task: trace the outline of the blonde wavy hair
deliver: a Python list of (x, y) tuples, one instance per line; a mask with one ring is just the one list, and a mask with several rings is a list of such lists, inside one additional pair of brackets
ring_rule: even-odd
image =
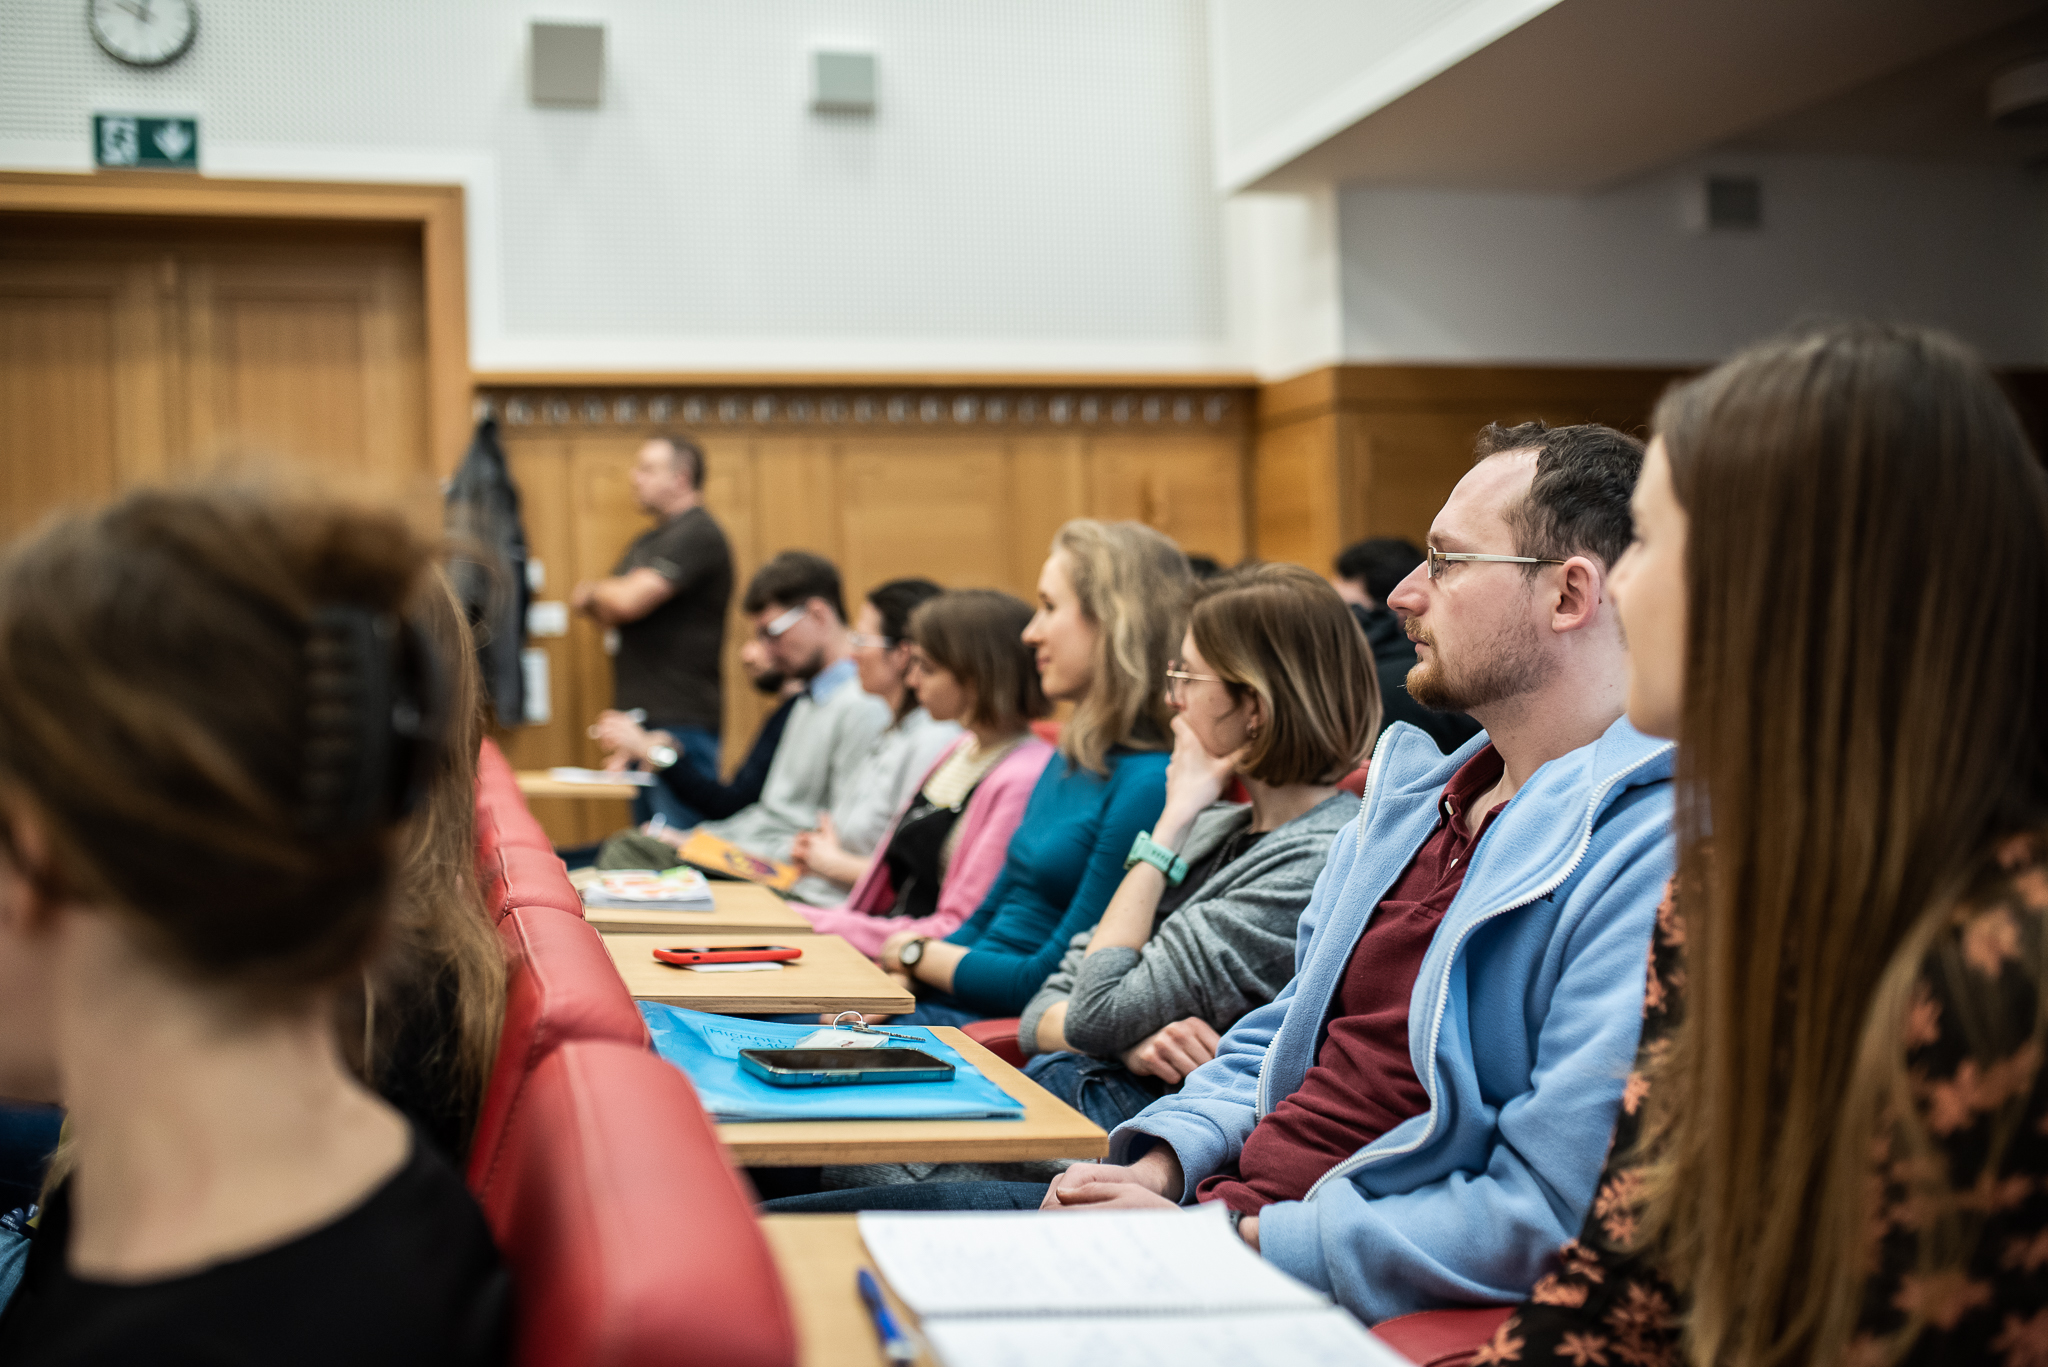
[(1065, 570), (1084, 614), (1098, 627), (1093, 683), (1062, 730), (1060, 749), (1072, 765), (1106, 775), (1106, 755), (1114, 745), (1146, 751), (1170, 748), (1172, 713), (1165, 700), (1165, 671), (1184, 633), (1194, 580), (1185, 556), (1171, 539), (1140, 522), (1073, 519), (1062, 526), (1053, 538), (1052, 553), (1065, 555)]

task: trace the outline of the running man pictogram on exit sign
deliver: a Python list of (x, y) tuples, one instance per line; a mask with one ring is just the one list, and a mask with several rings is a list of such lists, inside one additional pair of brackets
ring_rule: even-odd
[(166, 117), (117, 114), (95, 114), (93, 121), (94, 158), (96, 166), (152, 169), (197, 170), (199, 141), (197, 119), (188, 117)]

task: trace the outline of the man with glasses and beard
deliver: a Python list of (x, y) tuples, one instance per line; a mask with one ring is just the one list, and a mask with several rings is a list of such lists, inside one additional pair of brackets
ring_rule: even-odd
[(1432, 524), (1427, 558), (1387, 596), (1419, 653), (1407, 689), (1424, 706), (1470, 713), (1487, 728), (1448, 757), (1415, 727), (1395, 725), (1379, 745), (1359, 818), (1340, 834), (1297, 932), (1296, 977), (1274, 1002), (1247, 1015), (1223, 1037), (1216, 1057), (1112, 1134), (1111, 1163), (1070, 1167), (1044, 1193), (1048, 1210), (1224, 1202), (1241, 1238), (1284, 1271), (1328, 1293), (1368, 1323), (1435, 1306), (1509, 1302), (1526, 1295), (1554, 1250), (1577, 1233), (1590, 1205), (1639, 1036), (1646, 953), (1672, 863), (1671, 745), (1642, 737), (1623, 720), (1627, 657), (1605, 579), (1631, 538), (1629, 499), (1643, 456), (1639, 443), (1606, 427), (1526, 425), (1482, 431), (1477, 460)]

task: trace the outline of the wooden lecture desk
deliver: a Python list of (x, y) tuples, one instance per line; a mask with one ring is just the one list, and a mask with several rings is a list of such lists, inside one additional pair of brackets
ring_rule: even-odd
[(517, 771), (515, 777), (520, 790), (527, 798), (628, 799), (648, 790), (643, 786), (628, 783), (578, 782), (552, 778), (546, 770)]
[[(855, 1214), (789, 1214), (763, 1216), (760, 1222), (787, 1295), (797, 1331), (800, 1367), (888, 1367), (870, 1318), (855, 1286), (856, 1270), (864, 1267), (875, 1274), (899, 1326), (914, 1331), (919, 1321), (897, 1297), (877, 1271), (859, 1234)], [(919, 1367), (934, 1367), (934, 1360), (920, 1338)]]
[[(916, 999), (861, 953), (836, 936), (765, 932), (707, 934), (694, 931), (657, 934), (605, 934), (602, 939), (632, 996), (712, 1013), (758, 1015), (853, 1011), (869, 1014), (901, 1014), (915, 1009)], [(682, 943), (710, 946), (741, 946), (775, 943), (802, 948), (802, 957), (772, 972), (701, 973), (655, 961), (652, 951)]]
[(718, 1124), (718, 1135), (740, 1166), (771, 1167), (880, 1162), (1005, 1162), (1062, 1158), (1100, 1158), (1107, 1153), (1107, 1133), (957, 1029), (936, 1026), (933, 1033), (1025, 1107), (1024, 1117), (1014, 1120), (871, 1120), (736, 1122)]
[[(772, 889), (755, 884), (728, 880), (709, 880), (715, 906), (712, 911), (594, 907), (585, 908), (585, 920), (603, 934), (736, 933), (740, 934), (811, 935), (811, 924)], [(569, 880), (579, 888), (598, 875), (599, 870), (572, 870)]]

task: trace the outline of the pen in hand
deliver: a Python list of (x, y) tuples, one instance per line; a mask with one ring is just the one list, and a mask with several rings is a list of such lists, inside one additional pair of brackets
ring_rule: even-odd
[(857, 1270), (857, 1287), (871, 1317), (885, 1357), (892, 1367), (909, 1367), (917, 1358), (917, 1349), (914, 1343), (899, 1327), (887, 1307), (878, 1283), (866, 1268)]

